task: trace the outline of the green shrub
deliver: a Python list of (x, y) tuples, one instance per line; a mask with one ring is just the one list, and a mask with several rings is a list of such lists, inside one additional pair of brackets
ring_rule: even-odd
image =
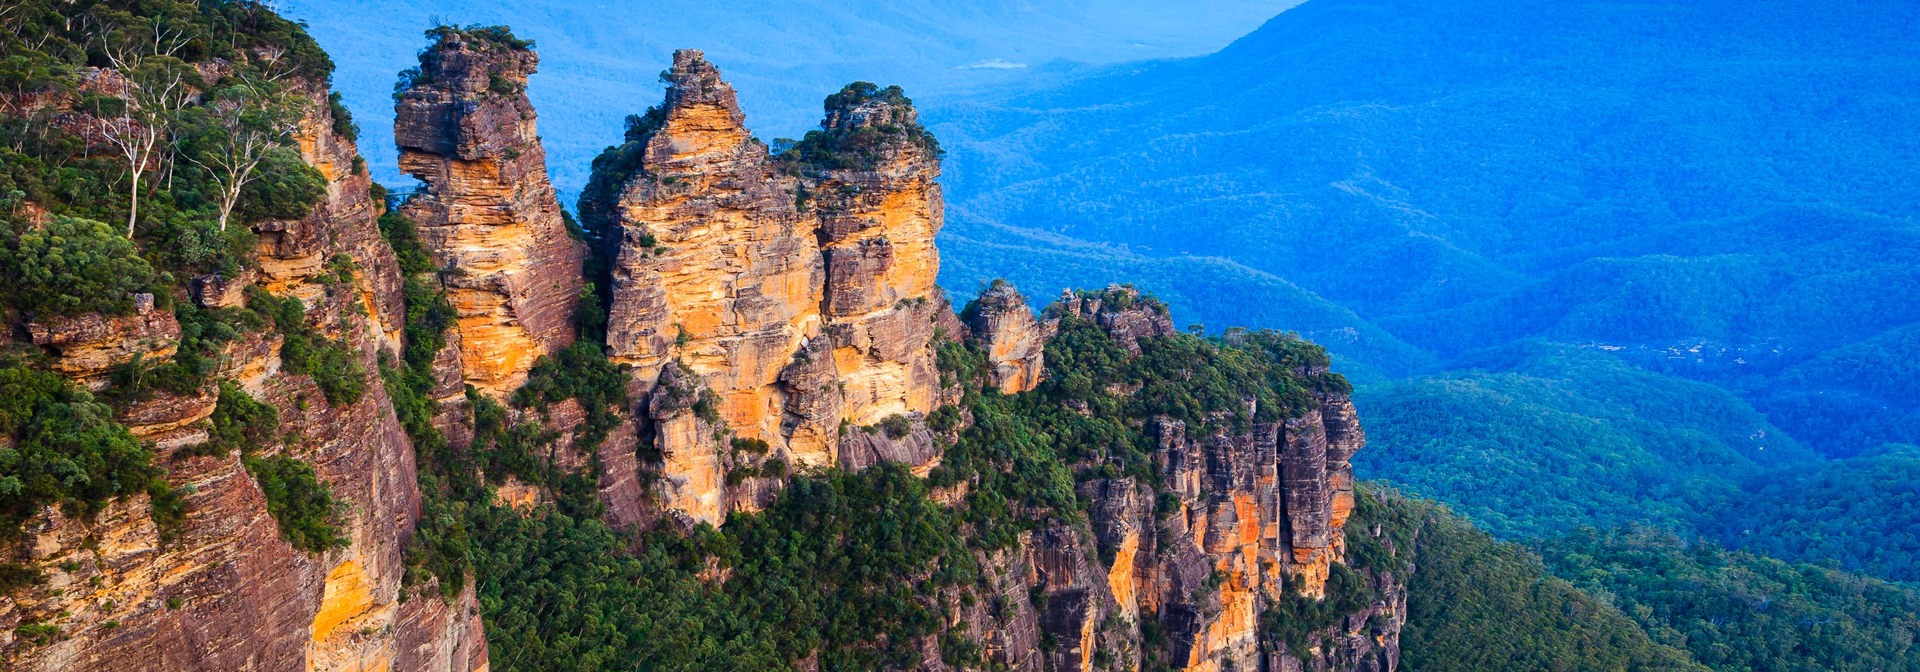
[(151, 291), (159, 277), (120, 230), (101, 222), (71, 217), (55, 217), (41, 227), (8, 233), (4, 246), (0, 248), (0, 270), (14, 306), (26, 312), (47, 315), (72, 315), (95, 311), (111, 314), (126, 314), (134, 309), (134, 293)]
[(277, 148), (269, 152), (268, 159), (261, 164), (253, 181), (249, 182), (234, 215), (238, 222), (252, 222), (270, 219), (297, 219), (307, 216), (325, 195), (327, 184), (325, 177), (302, 159), (291, 148)]
[(275, 407), (256, 401), (237, 385), (231, 382), (222, 382), (216, 408), (209, 420), (209, 440), (197, 453), (226, 457), (236, 448), (246, 455), (265, 446), (276, 440), (279, 426), (278, 412)]
[(912, 427), (911, 419), (903, 414), (896, 414), (885, 417), (880, 421), (879, 426), (886, 436), (896, 440), (905, 438), (911, 433)]
[(247, 469), (255, 478), (265, 497), (268, 510), (278, 523), (283, 537), (297, 548), (312, 552), (321, 552), (346, 546), (348, 542), (339, 529), (341, 513), (328, 488), (318, 480), (313, 468), (303, 461), (282, 454), (259, 458), (246, 458), (244, 462)]
[(320, 334), (306, 323), (304, 304), (296, 297), (281, 299), (257, 292), (250, 301), (257, 311), (270, 315), (283, 338), (280, 355), (284, 369), (289, 372), (311, 376), (331, 406), (346, 406), (357, 402), (366, 390), (366, 373), (358, 353), (341, 343)]
[(37, 371), (13, 363), (0, 366), (0, 438), (0, 511), (0, 541), (19, 539), (22, 525), (48, 505), (60, 504), (72, 515), (91, 516), (105, 507), (110, 501), (143, 492), (156, 495), (154, 514), (164, 531), (170, 531), (178, 521), (177, 500), (170, 499), (163, 472), (151, 464), (151, 453), (124, 427), (114, 421), (112, 410), (55, 374)]
[(351, 142), (357, 142), (359, 138), (359, 128), (350, 111), (343, 103), (342, 96), (339, 92), (330, 92), (328, 99), (329, 110), (332, 118), (332, 126), (335, 134)]

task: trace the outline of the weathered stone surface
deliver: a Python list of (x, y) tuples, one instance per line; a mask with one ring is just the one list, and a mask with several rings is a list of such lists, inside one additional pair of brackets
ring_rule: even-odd
[(193, 279), (191, 286), (192, 297), (196, 304), (204, 308), (230, 308), (242, 306), (245, 302), (245, 289), (253, 285), (255, 279), (253, 271), (247, 271), (232, 277), (220, 274), (209, 274), (197, 276)]
[(1041, 630), (1039, 616), (1033, 605), (1029, 585), (1033, 575), (1026, 543), (1015, 548), (977, 554), (976, 561), (983, 571), (977, 598), (969, 604), (956, 598), (947, 602), (963, 604), (950, 618), (949, 628), (964, 628), (966, 632), (974, 633), (983, 658), (1000, 664), (1011, 670), (1032, 671), (1042, 670), (1043, 653), (1040, 644)]
[(400, 168), (425, 182), (425, 189), (401, 207), (416, 222), (422, 239), (437, 265), (453, 271), (442, 276), (447, 296), (458, 313), (463, 377), (478, 389), (499, 399), (518, 388), (538, 358), (569, 345), (574, 337), (570, 318), (581, 288), (584, 246), (569, 235), (545, 167), (545, 153), (536, 131), (534, 111), (525, 94), (526, 79), (536, 69), (537, 57), (532, 51), (445, 30), (437, 43), (420, 55), (422, 78), (397, 98), (395, 140), (401, 150)]
[[(187, 518), (177, 537), (161, 541), (144, 496), (116, 502), (92, 521), (67, 520), (55, 506), (30, 523), (21, 558), (48, 572), (48, 585), (15, 592), (0, 604), (0, 654), (10, 669), (50, 672), (56, 670), (485, 670), (485, 648), (472, 591), (438, 608), (421, 599), (399, 604), (405, 552), (420, 506), (413, 454), (377, 376), (370, 376), (364, 397), (349, 406), (330, 406), (312, 379), (280, 370), (280, 337), (253, 332), (228, 343), (215, 377), (234, 380), (256, 398), (277, 407), (286, 443), (263, 448), (307, 461), (341, 504), (347, 547), (322, 553), (300, 552), (283, 539), (257, 485), (236, 455), (187, 457), (179, 449), (205, 440), (201, 420), (213, 411), (213, 393), (154, 397), (127, 407), (119, 418), (156, 448), (156, 462), (187, 501)], [(398, 351), (402, 301), (397, 266), (374, 225), (366, 175), (350, 169), (355, 150), (350, 141), (334, 134), (323, 87), (302, 88), (313, 100), (296, 136), (302, 156), (330, 180), (326, 196), (307, 218), (260, 224), (259, 274), (247, 282), (304, 301), (311, 326), (357, 350), (370, 373), (380, 350)], [(124, 329), (104, 329), (122, 342), (77, 337), (86, 330), (47, 329), (47, 348), (94, 344), (118, 352), (142, 341)], [(61, 635), (47, 646), (31, 647), (14, 638), (15, 627), (29, 620), (58, 626)], [(347, 255), (358, 269), (351, 283), (312, 282), (335, 255)], [(154, 310), (133, 333), (178, 334), (170, 315)]]
[(927, 426), (923, 417), (916, 414), (885, 421), (879, 427), (851, 428), (840, 437), (838, 462), (842, 469), (857, 471), (888, 462), (911, 465), (914, 474), (924, 476), (940, 463), (941, 447)]
[(826, 262), (826, 320), (847, 397), (849, 423), (866, 426), (894, 414), (932, 412), (938, 397), (938, 377), (930, 344), (936, 322), (952, 310), (935, 284), (940, 261), (934, 241), (945, 220), (939, 158), (921, 138), (917, 113), (903, 96), (868, 95), (854, 86), (829, 98), (822, 130), (826, 147), (857, 148), (858, 157), (817, 173), (807, 186)]
[(727, 465), (723, 462), (726, 452), (721, 446), (721, 436), (708, 408), (714, 402), (701, 399), (703, 393), (712, 394), (702, 386), (698, 376), (684, 369), (675, 361), (662, 366), (656, 385), (647, 403), (647, 416), (661, 467), (654, 488), (662, 507), (671, 515), (683, 516), (689, 523), (705, 522), (718, 525), (729, 509), (725, 492)]
[(109, 386), (115, 369), (136, 359), (160, 363), (173, 354), (180, 338), (180, 326), (171, 312), (153, 308), (151, 297), (142, 303), (146, 308), (129, 315), (109, 317), (94, 312), (72, 317), (57, 317), (33, 320), (26, 325), (32, 343), (39, 346), (53, 358), (51, 369), (94, 390)]
[(1022, 295), (1009, 283), (997, 280), (969, 306), (964, 316), (974, 338), (981, 343), (990, 366), (989, 381), (1004, 393), (1011, 394), (1027, 391), (1036, 387), (1044, 376), (1044, 351), (1046, 343), (1053, 334), (1051, 323), (1043, 324), (1037, 321)]
[[(1311, 596), (1323, 595), (1332, 564), (1343, 560), (1345, 525), (1355, 503), (1350, 458), (1366, 441), (1350, 400), (1345, 394), (1322, 394), (1319, 407), (1277, 423), (1256, 423), (1242, 431), (1194, 435), (1185, 423), (1163, 418), (1148, 422), (1145, 431), (1153, 441), (1152, 461), (1161, 478), (1157, 493), (1127, 478), (1088, 481), (1079, 493), (1093, 504), (1088, 512), (1104, 568), (1104, 593), (1112, 597), (1117, 614), (1128, 622), (1157, 618), (1170, 643), (1164, 651), (1144, 652), (1183, 670), (1215, 672), (1226, 669), (1313, 670), (1391, 670), (1397, 665), (1399, 624), (1404, 615), (1403, 577), (1368, 575), (1383, 599), (1315, 636), (1316, 648), (1297, 656), (1281, 643), (1260, 641), (1260, 615), (1289, 589)], [(1111, 287), (1101, 293), (1068, 293), (1046, 312), (1054, 317), (1075, 316), (1100, 326), (1125, 347), (1137, 353), (1140, 340), (1174, 333), (1163, 307), (1124, 287)]]
[(1137, 342), (1142, 338), (1170, 335), (1176, 332), (1165, 305), (1155, 301), (1143, 301), (1138, 291), (1130, 286), (1113, 285), (1102, 292), (1077, 293), (1067, 289), (1054, 305), (1049, 307), (1049, 314), (1055, 316), (1071, 314), (1093, 322), (1104, 329), (1124, 348), (1134, 355), (1141, 353)]
[[(862, 464), (875, 459), (909, 459), (924, 471), (936, 450), (926, 445), (843, 441), (842, 426), (871, 426), (891, 416), (923, 416), (934, 409), (940, 394), (931, 345), (936, 320), (951, 312), (934, 284), (939, 262), (932, 241), (940, 223), (937, 157), (907, 144), (882, 148), (884, 160), (868, 168), (808, 172), (775, 157), (747, 131), (733, 90), (699, 51), (681, 50), (664, 76), (669, 85), (665, 102), (630, 127), (622, 165), (598, 165), (596, 180), (617, 182), (616, 197), (582, 200), (583, 212), (604, 213), (609, 230), (596, 232), (614, 245), (608, 346), (614, 360), (632, 365), (642, 393), (652, 393), (667, 368), (675, 362), (717, 398), (718, 426), (736, 439), (765, 441), (776, 457), (798, 467), (831, 467), (850, 453)], [(669, 499), (698, 507), (681, 512), (709, 522), (727, 508), (764, 500), (764, 483), (752, 478), (721, 479), (710, 493), (721, 445), (691, 434), (698, 423), (679, 416), (661, 416), (639, 433), (663, 458), (661, 475), (675, 490), (702, 494)], [(829, 109), (823, 133), (842, 135), (888, 119), (916, 124), (910, 107), (851, 104)], [(738, 497), (718, 491), (738, 486)]]

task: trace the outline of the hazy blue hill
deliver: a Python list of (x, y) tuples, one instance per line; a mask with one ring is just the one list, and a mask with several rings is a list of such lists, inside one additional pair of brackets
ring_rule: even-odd
[[(1920, 321), (1920, 207), (1908, 186), (1920, 178), (1919, 150), (1920, 6), (1899, 2), (1594, 2), (1312, 0), (1211, 56), (1121, 67), (1053, 88), (934, 110), (949, 149), (951, 236), (972, 241), (1060, 249), (1124, 249), (1126, 262), (1007, 273), (1012, 280), (1098, 284), (1127, 271), (1153, 292), (1198, 296), (1195, 284), (1237, 299), (1278, 277), (1345, 313), (1283, 300), (1249, 317), (1246, 300), (1195, 302), (1179, 319), (1216, 324), (1275, 318), (1274, 327), (1350, 314), (1347, 329), (1389, 335), (1435, 360), (1533, 337), (1613, 347), (1635, 365), (1714, 383), (1744, 396), (1805, 442), (1838, 456), (1890, 441), (1920, 441), (1910, 401), (1888, 407), (1886, 395), (1836, 382), (1810, 388), (1781, 378), (1787, 370)], [(1336, 353), (1391, 374), (1413, 372), (1352, 347), (1318, 335)], [(1189, 255), (1231, 261), (1211, 275), (1182, 272)], [(1843, 436), (1832, 429), (1859, 417), (1874, 421)], [(961, 250), (953, 268), (987, 267)], [(1840, 380), (1908, 372), (1836, 373)]]
[(379, 178), (398, 179), (389, 139), (393, 111), (388, 95), (397, 72), (413, 64), (422, 31), (440, 22), (509, 24), (519, 36), (537, 41), (543, 64), (529, 91), (539, 111), (555, 185), (566, 194), (584, 185), (593, 156), (621, 134), (622, 119), (660, 101), (658, 76), (675, 48), (702, 48), (739, 90), (752, 127), (769, 138), (799, 135), (819, 122), (821, 98), (853, 80), (901, 84), (922, 103), (972, 88), (1056, 79), (1085, 65), (1213, 52), (1298, 0), (1209, 0), (1199, 12), (1179, 4), (1143, 0), (1030, 2), (1018, 0), (960, 3), (907, 0), (896, 2), (758, 2), (682, 0), (605, 0), (570, 2), (454, 0), (427, 4), (392, 0), (287, 0), (284, 14), (304, 20), (338, 63), (336, 82), (374, 143), (363, 147)]
[[(1920, 455), (1912, 445), (1886, 445), (1849, 459), (1826, 459), (1800, 444), (1738, 396), (1712, 385), (1644, 370), (1604, 351), (1526, 340), (1515, 345), (1472, 353), (1456, 362), (1463, 372), (1360, 387), (1358, 399), (1372, 443), (1354, 459), (1359, 473), (1390, 482), (1407, 492), (1442, 500), (1483, 528), (1507, 538), (1556, 538), (1582, 527), (1646, 526), (1793, 561), (1827, 563), (1854, 572), (1903, 582), (1920, 579)], [(1848, 348), (1816, 362), (1848, 370), (1867, 367), (1839, 363), (1858, 351), (1899, 353), (1896, 348)], [(1832, 384), (1870, 390), (1894, 384), (1891, 380), (1846, 380), (1835, 377)]]
[(1908, 582), (1920, 580), (1920, 489), (1920, 447), (1892, 445), (1863, 456), (1831, 462), (1818, 469), (1779, 469), (1751, 477), (1745, 487), (1750, 494), (1740, 506), (1728, 507), (1712, 528), (1715, 535), (1731, 544), (1791, 560), (1832, 561), (1849, 570)]

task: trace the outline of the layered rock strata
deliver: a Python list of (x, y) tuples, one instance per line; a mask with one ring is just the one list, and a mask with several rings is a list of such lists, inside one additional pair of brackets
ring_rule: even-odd
[(913, 424), (936, 406), (939, 385), (931, 344), (936, 320), (950, 310), (934, 283), (939, 261), (932, 241), (942, 222), (938, 157), (905, 133), (879, 133), (877, 127), (919, 130), (905, 98), (882, 100), (844, 94), (831, 100), (823, 130), (809, 137), (820, 144), (856, 136), (868, 140), (867, 161), (813, 167), (773, 154), (747, 131), (734, 91), (699, 51), (682, 50), (663, 77), (669, 85), (665, 102), (632, 122), (626, 145), (596, 164), (596, 180), (615, 182), (605, 201), (583, 199), (582, 210), (607, 213), (613, 265), (608, 344), (614, 360), (633, 365), (640, 392), (650, 394), (671, 364), (691, 375), (714, 397), (714, 427), (732, 438), (724, 441), (658, 417), (651, 433), (668, 486), (693, 488), (686, 496), (669, 495), (678, 511), (709, 523), (758, 496), (729, 497), (699, 485), (727, 480), (715, 470), (734, 439), (765, 442), (776, 459), (801, 467), (835, 466), (849, 450), (863, 460), (888, 455), (923, 455), (928, 451), (861, 441), (844, 447), (845, 428), (872, 426), (896, 416)]
[(30, 341), (51, 356), (51, 369), (91, 389), (98, 390), (109, 385), (114, 372), (120, 367), (138, 360), (163, 361), (174, 354), (181, 336), (180, 325), (172, 312), (155, 309), (153, 295), (144, 294), (137, 297), (135, 311), (131, 315), (108, 317), (95, 312), (76, 316), (32, 320), (26, 324)]
[[(1157, 488), (1132, 477), (1094, 479), (1080, 484), (1093, 539), (1081, 539), (1073, 526), (1043, 529), (1021, 540), (1025, 553), (1016, 563), (1006, 558), (980, 558), (999, 572), (1026, 573), (1030, 590), (1046, 597), (1032, 627), (1057, 646), (1052, 651), (985, 646), (994, 661), (1022, 670), (1093, 670), (1095, 652), (1113, 669), (1133, 669), (1151, 657), (1180, 670), (1391, 670), (1397, 666), (1399, 624), (1405, 613), (1404, 577), (1366, 575), (1379, 600), (1311, 637), (1309, 651), (1288, 651), (1285, 643), (1262, 636), (1262, 615), (1288, 594), (1323, 597), (1332, 565), (1343, 561), (1345, 525), (1355, 503), (1350, 458), (1366, 440), (1347, 394), (1321, 393), (1316, 408), (1283, 422), (1256, 423), (1243, 432), (1214, 431), (1197, 436), (1181, 421), (1157, 417), (1144, 428), (1153, 441), (1152, 459), (1161, 480)], [(1117, 341), (1137, 351), (1141, 340), (1173, 333), (1163, 307), (1124, 287), (1097, 293), (1069, 293), (1046, 311), (1057, 318), (1072, 316), (1100, 325)], [(984, 631), (981, 644), (1022, 641), (1016, 621)], [(1142, 635), (1150, 620), (1165, 638), (1151, 651)], [(1298, 374), (1317, 377), (1326, 371), (1306, 368)], [(961, 613), (956, 621), (979, 620)]]
[(538, 57), (527, 47), (449, 28), (440, 32), (438, 42), (420, 55), (419, 75), (397, 98), (395, 135), (402, 169), (423, 181), (426, 187), (403, 205), (403, 212), (413, 219), (435, 263), (445, 270), (441, 277), (448, 298), (458, 312), (461, 365), (466, 382), (499, 399), (520, 386), (538, 358), (564, 347), (575, 339), (570, 317), (581, 291), (584, 248), (568, 232), (546, 171), (544, 150), (536, 130), (534, 111), (525, 93), (527, 79), (536, 69)]
[[(427, 596), (401, 601), (406, 547), (416, 525), (419, 503), (413, 452), (377, 375), (368, 375), (365, 392), (352, 404), (333, 406), (310, 377), (281, 370), (278, 335), (268, 331), (243, 334), (227, 343), (214, 378), (234, 381), (278, 410), (283, 439), (258, 454), (285, 454), (309, 463), (340, 504), (344, 547), (319, 553), (298, 550), (284, 540), (259, 487), (237, 455), (207, 456), (185, 450), (204, 442), (217, 397), (210, 389), (186, 396), (161, 393), (129, 404), (118, 419), (152, 447), (172, 486), (184, 494), (187, 516), (176, 537), (161, 539), (143, 495), (116, 502), (92, 520), (67, 519), (55, 506), (27, 525), (27, 540), (7, 560), (41, 569), (45, 584), (12, 592), (0, 604), (0, 655), (8, 670), (421, 670), (466, 672), (487, 669), (486, 644), (471, 586), (450, 602)], [(397, 351), (404, 312), (396, 261), (376, 228), (367, 174), (355, 168), (353, 141), (334, 132), (324, 86), (303, 87), (310, 111), (296, 135), (301, 156), (329, 180), (323, 201), (306, 218), (258, 223), (257, 272), (218, 280), (195, 296), (210, 305), (226, 305), (250, 286), (303, 301), (311, 328), (352, 348), (370, 373), (381, 351)], [(158, 357), (150, 336), (169, 343), (179, 332), (170, 315), (153, 312), (115, 319), (46, 326), (45, 347), (75, 364), (62, 372), (87, 383), (97, 363), (117, 361), (129, 352)], [(59, 636), (41, 646), (15, 636), (25, 622), (55, 627)], [(334, 257), (345, 254), (356, 270), (350, 283), (321, 277)]]

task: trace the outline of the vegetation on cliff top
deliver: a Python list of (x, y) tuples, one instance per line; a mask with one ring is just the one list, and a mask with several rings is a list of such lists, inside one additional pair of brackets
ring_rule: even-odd
[[(193, 278), (214, 273), (231, 279), (255, 266), (258, 221), (302, 219), (325, 195), (326, 179), (298, 155), (293, 138), (297, 125), (312, 118), (349, 134), (354, 127), (337, 100), (318, 101), (333, 64), (298, 24), (280, 18), (264, 3), (248, 1), (23, 0), (0, 10), (0, 158), (0, 313), (16, 332), (23, 321), (94, 314), (127, 316), (151, 294), (153, 309), (174, 312), (182, 332), (174, 355), (162, 360), (136, 359), (112, 370), (110, 385), (96, 397), (44, 372), (50, 352), (8, 359), (3, 371), (12, 407), (0, 447), (0, 495), (6, 515), (0, 538), (15, 539), (23, 522), (51, 503), (74, 515), (91, 515), (115, 499), (146, 492), (164, 541), (183, 523), (184, 505), (144, 446), (114, 419), (116, 413), (165, 393), (193, 397), (207, 391), (231, 344), (243, 334), (277, 326), (286, 338), (281, 357), (287, 370), (311, 374), (330, 403), (351, 404), (365, 391), (356, 353), (307, 324), (302, 302), (253, 292), (245, 308), (201, 309), (187, 298)], [(281, 531), (299, 547), (317, 551), (339, 544), (337, 508), (311, 468), (289, 456), (259, 457), (254, 454), (279, 441), (275, 409), (221, 383), (206, 447), (184, 449), (179, 456), (242, 453), (248, 470), (258, 479)], [(25, 354), (36, 349), (17, 342), (8, 347)]]
[(912, 102), (898, 85), (883, 88), (867, 81), (850, 83), (840, 91), (827, 97), (824, 103), (830, 122), (837, 122), (833, 127), (809, 131), (798, 141), (781, 139), (775, 142), (776, 158), (790, 170), (803, 174), (817, 174), (829, 170), (874, 170), (902, 146), (914, 147), (936, 158), (944, 155), (937, 138), (919, 122)]

